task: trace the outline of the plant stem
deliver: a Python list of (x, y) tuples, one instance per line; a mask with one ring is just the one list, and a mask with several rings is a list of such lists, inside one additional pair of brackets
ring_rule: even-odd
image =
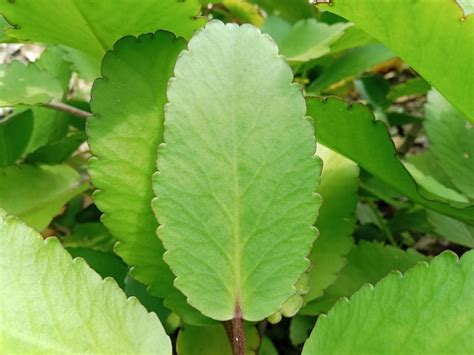
[(423, 127), (421, 123), (415, 123), (407, 133), (405, 140), (402, 145), (398, 148), (398, 153), (403, 155), (407, 154), (414, 143), (418, 135), (419, 134)]
[(239, 306), (237, 305), (236, 309), (235, 316), (232, 320), (223, 322), (224, 327), (225, 329), (231, 345), (233, 355), (245, 355), (245, 344), (244, 323)]
[(63, 112), (68, 113), (72, 115), (86, 119), (93, 115), (92, 114), (92, 113), (82, 110), (67, 104), (60, 102), (52, 102), (42, 105), (47, 108), (54, 109)]
[(392, 245), (397, 246), (397, 244), (390, 229), (388, 228), (384, 219), (381, 213), (378, 208), (372, 200), (368, 199), (367, 204), (370, 208), (376, 217), (382, 231)]

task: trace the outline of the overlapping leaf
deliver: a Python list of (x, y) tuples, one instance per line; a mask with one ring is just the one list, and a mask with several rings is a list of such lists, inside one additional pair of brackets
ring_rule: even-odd
[(72, 0), (52, 0), (20, 1), (0, 0), (0, 12), (15, 28), (6, 31), (9, 36), (22, 40), (65, 45), (79, 50), (95, 58), (100, 60), (106, 51), (111, 49), (114, 43), (119, 39), (127, 35), (137, 35), (162, 29), (171, 31), (179, 36), (190, 37), (196, 28), (202, 25), (203, 21), (193, 19), (200, 12), (200, 0), (141, 0), (138, 7), (136, 2), (127, 0), (117, 0), (112, 3), (107, 1), (96, 2)]
[(436, 91), (431, 91), (428, 96), (428, 102), (425, 108), (426, 121), (425, 124), (427, 135), (431, 145), (430, 150), (435, 157), (441, 169), (447, 174), (454, 185), (467, 196), (474, 200), (474, 129), (472, 124), (466, 120), (460, 112), (453, 107), (442, 97)]
[(242, 26), (212, 22), (192, 39), (186, 52), (180, 56), (168, 92), (169, 102), (166, 113), (165, 145), (160, 146), (155, 190), (158, 197), (154, 207), (160, 224), (158, 233), (167, 250), (164, 257), (176, 275), (175, 285), (188, 297), (188, 302), (212, 318), (226, 320), (240, 316), (248, 320), (259, 320), (277, 311), (282, 303), (296, 292), (293, 286), (309, 265), (306, 257), (317, 234), (312, 229), (319, 202), (315, 194), (321, 163), (314, 157), (315, 145), (310, 123), (304, 118), (305, 107), (301, 92), (297, 86), (291, 84), (292, 76), (290, 69), (278, 54), (276, 44), (249, 24)]
[(366, 283), (375, 283), (392, 271), (397, 270), (403, 272), (415, 265), (418, 262), (427, 259), (422, 255), (413, 250), (405, 251), (392, 246), (384, 246), (378, 243), (371, 243), (363, 241), (353, 248), (347, 257), (347, 263), (338, 275), (336, 281), (324, 291), (322, 296), (309, 303), (302, 313), (314, 315), (328, 311), (341, 297), (349, 297)]
[(474, 90), (474, 61), (465, 59), (474, 52), (474, 16), (464, 17), (463, 11), (454, 1), (432, 0), (421, 0), (402, 5), (397, 1), (388, 0), (374, 1), (334, 0), (332, 5), (321, 4), (320, 8), (337, 14), (346, 18), (381, 42), (385, 44), (410, 65), (426, 80), (437, 89), (474, 123), (474, 101), (472, 97)]
[(309, 272), (310, 282), (310, 289), (304, 298), (306, 303), (320, 296), (325, 288), (335, 281), (337, 274), (344, 265), (346, 261), (345, 257), (353, 245), (351, 235), (355, 225), (355, 211), (358, 199), (357, 194), (359, 169), (355, 163), (319, 144), (317, 151), (323, 162), (323, 168), (321, 176), (321, 182), (318, 191), (323, 200), (316, 225), (319, 231), (319, 235), (313, 247), (309, 256), (312, 266)]
[(45, 241), (40, 235), (13, 217), (6, 216), (5, 212), (0, 210), (0, 305), (0, 347), (4, 353), (39, 353), (43, 354), (62, 353), (128, 353), (171, 354), (171, 342), (155, 314), (147, 313), (135, 298), (127, 300), (124, 294), (112, 279), (102, 280), (99, 275), (89, 268), (83, 259), (72, 260), (56, 238), (49, 238)]
[(410, 354), (414, 353), (433, 354), (466, 354), (474, 352), (473, 335), (474, 314), (470, 310), (474, 309), (474, 252), (467, 252), (460, 261), (452, 252), (446, 252), (432, 260), (430, 264), (422, 263), (409, 271), (403, 276), (399, 273), (393, 273), (374, 286), (366, 286), (354, 295), (349, 301), (345, 300), (339, 302), (329, 313), (327, 317), (320, 317), (303, 351), (304, 355), (320, 354), (369, 354)]
[(0, 167), (12, 165), (21, 157), (25, 151), (33, 132), (33, 116), (31, 110), (29, 110), (13, 115), (4, 121), (0, 121)]
[(315, 15), (315, 11), (312, 5), (308, 1), (304, 0), (294, 0), (290, 1), (286, 0), (251, 0), (265, 10), (268, 15), (273, 16), (278, 16), (284, 19), (293, 23), (298, 21), (298, 20), (310, 18)]
[[(96, 81), (92, 93), (92, 110), (95, 115), (88, 122), (89, 143), (95, 158), (91, 160), (89, 172), (97, 189), (95, 200), (100, 210), (104, 212), (103, 221), (114, 237), (120, 242), (116, 247), (116, 252), (130, 265), (134, 267), (133, 275), (136, 279), (150, 287), (152, 293), (164, 298), (170, 296), (170, 302), (182, 301), (178, 307), (169, 306), (191, 323), (206, 322), (201, 315), (186, 304), (184, 297), (172, 286), (173, 276), (169, 268), (162, 259), (163, 247), (156, 235), (157, 223), (151, 207), (151, 201), (153, 197), (151, 178), (156, 169), (157, 147), (162, 142), (164, 106), (166, 101), (167, 83), (172, 74), (177, 56), (185, 46), (185, 41), (163, 31), (159, 31), (154, 35), (144, 35), (138, 38), (128, 37), (118, 42), (113, 51), (106, 55), (102, 70), (103, 78)], [(192, 319), (186, 318), (187, 313)]]
[(35, 105), (36, 104), (48, 103), (54, 99), (60, 99), (62, 96), (62, 91), (60, 83), (49, 73), (40, 69), (34, 64), (25, 65), (18, 61), (14, 61), (9, 64), (0, 64), (0, 106), (13, 106), (19, 104)]
[(64, 165), (50, 166), (42, 166), (22, 165), (20, 166), (12, 166), (0, 169), (0, 208), (6, 210), (9, 214), (14, 215), (20, 218), (32, 227), (40, 231), (47, 227), (52, 219), (69, 200), (87, 188), (88, 183), (82, 183), (79, 175), (73, 168)]
[(358, 104), (348, 106), (340, 99), (322, 99), (309, 97), (307, 101), (309, 115), (315, 118), (317, 135), (322, 144), (358, 163), (363, 168), (388, 185), (417, 203), (425, 207), (468, 223), (474, 223), (474, 207), (469, 204), (450, 200), (436, 195), (432, 192), (426, 190), (416, 184), (414, 180), (397, 157), (394, 146), (387, 129), (383, 122), (375, 121), (371, 113), (365, 106)]

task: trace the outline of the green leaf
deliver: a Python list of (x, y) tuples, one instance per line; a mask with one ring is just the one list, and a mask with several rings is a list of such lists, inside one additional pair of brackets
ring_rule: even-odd
[(404, 82), (391, 87), (390, 91), (387, 96), (388, 100), (392, 101), (404, 96), (407, 96), (424, 94), (429, 91), (431, 87), (429, 83), (419, 77), (415, 77), (417, 78), (410, 79)]
[(474, 206), (446, 199), (424, 190), (417, 184), (397, 157), (394, 145), (385, 124), (380, 121), (375, 121), (370, 111), (364, 106), (360, 104), (349, 106), (339, 99), (322, 99), (309, 97), (307, 100), (308, 114), (315, 118), (317, 136), (322, 144), (356, 162), (363, 168), (386, 184), (393, 188), (413, 201), (427, 208), (471, 224), (474, 223)]
[(260, 320), (277, 311), (284, 301), (296, 293), (294, 284), (309, 266), (306, 257), (317, 234), (310, 226), (314, 223), (320, 199), (314, 193), (319, 181), (320, 161), (314, 157), (315, 143), (310, 123), (305, 117), (305, 106), (301, 91), (292, 81), (292, 71), (278, 54), (276, 44), (251, 25), (238, 26), (214, 21), (195, 36), (178, 60), (168, 91), (169, 102), (166, 113), (165, 144), (160, 146), (155, 189), (158, 199), (153, 203), (160, 225), (158, 233), (167, 251), (163, 257), (176, 275), (175, 285), (187, 296), (188, 302), (203, 313), (217, 320), (226, 320), (241, 316), (247, 320)]
[(110, 234), (107, 229), (102, 223), (96, 222), (90, 222), (86, 223), (81, 223), (75, 224), (70, 235), (68, 235), (61, 240), (64, 247), (69, 248), (85, 248), (105, 252), (112, 252), (115, 241)]
[(350, 301), (344, 300), (339, 302), (329, 313), (327, 317), (320, 317), (303, 351), (303, 355), (318, 354), (416, 354), (468, 354), (474, 352), (473, 333), (474, 313), (468, 310), (474, 309), (474, 252), (465, 253), (460, 262), (453, 252), (446, 252), (435, 258), (429, 263), (421, 263), (403, 275), (394, 272), (374, 286), (368, 285), (355, 294)]
[(36, 104), (48, 103), (54, 99), (60, 99), (62, 95), (62, 91), (61, 86), (57, 80), (49, 73), (41, 70), (34, 64), (25, 65), (18, 61), (14, 61), (9, 64), (0, 64), (0, 106), (13, 106), (19, 104), (35, 105)]
[(66, 0), (54, 0), (27, 2), (0, 0), (0, 13), (16, 28), (7, 30), (8, 35), (17, 39), (52, 44), (59, 44), (78, 49), (100, 61), (106, 51), (112, 49), (114, 42), (127, 35), (137, 35), (163, 29), (173, 32), (179, 36), (189, 38), (195, 30), (203, 24), (203, 20), (192, 19), (200, 12), (200, 0), (141, 0), (139, 7), (134, 1), (124, 0), (117, 0), (112, 3), (106, 1), (97, 3), (88, 1)]
[(26, 161), (28, 163), (33, 163), (58, 164), (62, 163), (71, 157), (72, 155), (87, 138), (86, 134), (83, 132), (77, 132), (58, 141), (53, 142), (47, 145), (41, 147), (32, 153), (27, 156)]
[(84, 259), (91, 268), (95, 271), (103, 278), (112, 277), (121, 288), (123, 288), (128, 269), (126, 264), (116, 255), (111, 253), (79, 247), (72, 248), (67, 248), (67, 250), (72, 257), (76, 258), (80, 257)]
[(5, 120), (0, 121), (0, 167), (11, 165), (14, 165), (17, 160), (22, 157), (25, 150), (31, 137), (33, 129), (33, 115), (30, 109), (13, 115)]
[(335, 43), (331, 45), (331, 53), (335, 53), (339, 52), (356, 47), (363, 46), (370, 44), (376, 43), (376, 41), (366, 33), (358, 28), (352, 25), (352, 26), (346, 29), (343, 34)]
[(6, 29), (11, 28), (11, 27), (5, 19), (1, 16), (0, 17), (0, 43), (8, 43), (12, 41), (12, 39), (7, 36), (5, 32)]
[(100, 63), (94, 58), (84, 53), (79, 50), (65, 46), (61, 46), (65, 53), (65, 60), (71, 63), (71, 67), (79, 76), (87, 81), (93, 82), (96, 78), (100, 77)]
[(8, 217), (0, 209), (0, 290), (0, 346), (3, 352), (10, 353), (50, 354), (55, 353), (140, 353), (171, 354), (171, 343), (155, 314), (149, 313), (134, 299), (127, 300), (124, 294), (112, 279), (102, 280), (81, 258), (72, 260), (56, 238), (43, 239), (39, 234), (13, 217)]
[(313, 17), (315, 15), (315, 11), (313, 6), (309, 4), (309, 2), (305, 0), (294, 0), (290, 1), (286, 0), (251, 0), (260, 6), (270, 16), (277, 16), (282, 18), (293, 23), (299, 20)]
[[(232, 351), (226, 331), (222, 325), (203, 327), (185, 325), (179, 332), (177, 342), (177, 355), (232, 355)], [(254, 355), (260, 341), (256, 328), (251, 325), (246, 323), (244, 326), (245, 336), (245, 355)]]
[(377, 64), (388, 60), (394, 57), (393, 53), (382, 45), (378, 44), (369, 45), (349, 50), (336, 60), (324, 70), (323, 74), (316, 79), (307, 89), (308, 92), (314, 93), (318, 93), (345, 79), (357, 76)]
[(346, 262), (345, 257), (350, 250), (353, 244), (351, 236), (356, 223), (355, 212), (358, 200), (357, 191), (359, 184), (358, 176), (359, 170), (356, 164), (323, 146), (319, 145), (317, 151), (323, 162), (321, 181), (318, 191), (322, 198), (323, 202), (320, 209), (316, 225), (319, 231), (319, 235), (313, 247), (309, 256), (312, 266), (309, 272), (310, 282), (309, 292), (304, 297), (305, 303), (320, 296), (324, 289), (335, 281), (337, 274)]
[(59, 46), (49, 46), (41, 55), (39, 59), (34, 62), (39, 69), (44, 70), (51, 74), (60, 83), (63, 93), (67, 95), (69, 88), (69, 83), (71, 76), (72, 72), (71, 67), (71, 63), (65, 60), (66, 52)]
[(328, 311), (341, 297), (349, 297), (366, 283), (375, 283), (392, 271), (397, 270), (403, 272), (410, 268), (420, 261), (427, 260), (424, 256), (411, 249), (405, 251), (392, 246), (384, 246), (378, 243), (373, 243), (361, 241), (359, 245), (355, 246), (351, 251), (347, 257), (347, 263), (340, 272), (336, 281), (324, 291), (323, 296), (308, 304), (303, 313), (314, 315)]
[(430, 211), (428, 211), (427, 216), (428, 222), (432, 225), (434, 230), (434, 234), (443, 237), (451, 242), (469, 247), (474, 249), (474, 227), (465, 224), (461, 222), (438, 213)]
[(315, 317), (307, 317), (298, 315), (292, 318), (291, 318), (289, 330), (289, 335), (291, 342), (294, 346), (304, 343), (309, 336), (310, 332), (313, 328), (315, 323)]
[[(262, 29), (273, 37), (273, 31), (276, 31), (274, 38), (280, 49), (282, 54), (290, 61), (297, 62), (304, 62), (318, 58), (330, 52), (330, 46), (344, 34), (344, 30), (352, 25), (344, 23), (330, 25), (315, 20), (317, 19), (308, 19), (299, 21), (291, 27), (276, 27), (277, 23), (272, 25), (272, 18), (269, 18), (270, 24)], [(275, 20), (279, 22), (282, 20)]]
[(65, 165), (51, 166), (40, 166), (23, 165), (19, 166), (12, 166), (0, 169), (0, 208), (5, 209), (9, 214), (17, 216), (30, 226), (40, 231), (47, 227), (51, 220), (68, 201), (75, 196), (83, 191), (88, 187), (88, 183), (82, 183), (79, 174), (73, 169)]
[(469, 197), (474, 200), (474, 130), (473, 125), (464, 118), (464, 116), (435, 91), (431, 91), (428, 96), (428, 102), (425, 107), (425, 114), (426, 116), (425, 127), (428, 138), (431, 144), (430, 150), (438, 162), (440, 167), (449, 177), (454, 185)]
[(187, 304), (183, 295), (173, 287), (173, 275), (162, 259), (164, 249), (156, 234), (157, 223), (151, 207), (153, 196), (151, 179), (156, 169), (157, 149), (162, 140), (164, 107), (166, 100), (166, 89), (178, 55), (185, 46), (185, 41), (167, 32), (159, 31), (155, 35), (147, 34), (138, 38), (126, 37), (116, 44), (114, 50), (106, 55), (102, 69), (102, 79), (97, 79), (93, 86), (91, 107), (95, 116), (89, 119), (87, 129), (90, 146), (95, 158), (90, 161), (89, 172), (98, 191), (94, 195), (97, 206), (104, 213), (102, 221), (119, 242), (115, 250), (133, 269), (133, 276), (139, 281), (149, 286), (152, 294), (179, 303), (173, 305), (165, 301), (165, 304), (190, 323), (204, 324), (209, 323), (202, 315)]
[(446, 98), (466, 115), (474, 123), (474, 101), (471, 96), (474, 91), (474, 66), (471, 61), (465, 59), (474, 53), (474, 16), (463, 17), (462, 9), (453, 1), (437, 1), (435, 7), (432, 0), (425, 0), (413, 1), (402, 6), (396, 1), (378, 1), (374, 3), (370, 1), (338, 0), (331, 6), (321, 4), (320, 9), (327, 10), (346, 18), (391, 49), (418, 72), (421, 76), (442, 93)]

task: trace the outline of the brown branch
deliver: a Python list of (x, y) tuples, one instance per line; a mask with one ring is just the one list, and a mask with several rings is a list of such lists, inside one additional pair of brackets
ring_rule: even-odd
[(231, 345), (233, 355), (245, 355), (245, 345), (244, 322), (239, 305), (236, 306), (235, 314), (234, 318), (231, 320), (223, 322), (223, 325), (225, 329)]
[(86, 119), (93, 115), (92, 114), (92, 113), (85, 111), (70, 105), (60, 102), (51, 102), (43, 105), (44, 107), (56, 110), (63, 112), (82, 118)]

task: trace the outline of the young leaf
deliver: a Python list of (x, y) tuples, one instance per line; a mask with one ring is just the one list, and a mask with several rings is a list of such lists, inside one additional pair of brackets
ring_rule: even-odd
[(0, 12), (15, 28), (6, 30), (8, 35), (17, 39), (54, 44), (59, 44), (75, 48), (95, 58), (100, 60), (106, 51), (112, 49), (113, 44), (119, 39), (127, 35), (137, 35), (162, 29), (171, 31), (180, 36), (189, 38), (195, 30), (203, 24), (202, 20), (192, 19), (200, 13), (200, 0), (142, 0), (138, 7), (136, 2), (127, 0), (116, 0), (112, 3), (105, 1), (96, 2), (69, 0), (43, 0), (27, 2), (0, 0)]
[(13, 217), (6, 216), (5, 212), (0, 210), (0, 290), (0, 346), (5, 353), (142, 353), (171, 354), (171, 343), (155, 314), (146, 312), (136, 299), (127, 300), (124, 294), (112, 279), (103, 280), (81, 259), (72, 259), (55, 237), (43, 241), (42, 236)]
[(326, 68), (322, 75), (317, 78), (307, 89), (308, 92), (314, 93), (318, 93), (328, 88), (332, 85), (349, 77), (353, 77), (361, 74), (376, 64), (389, 60), (395, 56), (393, 53), (382, 45), (378, 44), (372, 44), (367, 46), (351, 49), (345, 53)]
[(208, 316), (222, 321), (242, 317), (247, 320), (259, 320), (277, 311), (283, 302), (295, 293), (294, 284), (309, 265), (306, 257), (317, 234), (311, 227), (315, 220), (320, 199), (314, 193), (319, 181), (320, 163), (314, 156), (315, 144), (310, 122), (305, 118), (305, 106), (300, 89), (293, 83), (290, 69), (278, 54), (277, 47), (271, 39), (250, 25), (238, 26), (214, 21), (195, 36), (176, 64), (175, 77), (170, 82), (165, 124), (165, 144), (160, 146), (155, 189), (158, 199), (153, 203), (160, 225), (158, 233), (168, 251), (163, 256), (176, 275), (175, 285), (188, 297), (188, 302)]
[(360, 104), (348, 106), (340, 99), (325, 99), (309, 97), (307, 101), (309, 115), (315, 118), (317, 136), (321, 143), (356, 162), (370, 173), (415, 202), (428, 208), (468, 223), (474, 223), (474, 206), (450, 200), (443, 198), (423, 189), (417, 185), (412, 177), (397, 157), (396, 152), (388, 131), (383, 122), (374, 120), (373, 114), (364, 106)]
[(430, 264), (421, 263), (403, 275), (393, 272), (374, 287), (370, 285), (363, 288), (348, 301), (343, 299), (330, 311), (327, 317), (320, 317), (303, 351), (303, 355), (320, 354), (412, 354), (416, 353), (429, 354), (468, 354), (474, 352), (473, 333), (474, 314), (470, 310), (474, 309), (474, 252), (465, 253), (459, 262), (456, 255), (450, 252), (446, 252), (433, 259)]
[(425, 107), (425, 113), (426, 117), (425, 126), (428, 138), (431, 144), (430, 150), (438, 162), (440, 167), (450, 178), (453, 184), (470, 198), (474, 200), (474, 129), (472, 124), (466, 120), (462, 114), (452, 106), (440, 95), (435, 91), (431, 91), (428, 95), (428, 102)]
[(147, 34), (138, 38), (127, 37), (117, 42), (113, 51), (108, 53), (104, 59), (102, 70), (102, 79), (98, 79), (93, 86), (91, 107), (95, 116), (88, 120), (89, 145), (95, 157), (90, 162), (89, 171), (93, 182), (98, 191), (94, 195), (97, 206), (104, 213), (103, 222), (118, 241), (116, 251), (129, 265), (133, 266), (133, 275), (137, 280), (151, 287), (151, 293), (162, 298), (169, 298), (171, 302), (180, 302), (177, 306), (167, 305), (187, 321), (196, 324), (209, 323), (201, 314), (187, 305), (183, 295), (173, 287), (173, 276), (169, 268), (162, 259), (163, 247), (156, 235), (157, 222), (150, 205), (153, 197), (151, 179), (155, 171), (158, 145), (162, 142), (164, 109), (168, 81), (172, 74), (177, 56), (185, 46), (185, 41), (167, 32), (159, 31), (155, 35)]
[(347, 257), (347, 263), (340, 272), (335, 283), (334, 283), (325, 290), (322, 296), (309, 304), (302, 313), (314, 315), (328, 311), (341, 297), (349, 297), (366, 283), (375, 283), (392, 271), (397, 270), (403, 272), (415, 265), (418, 262), (427, 259), (422, 255), (413, 250), (405, 251), (395, 247), (389, 246), (384, 246), (378, 243), (372, 243), (361, 241), (359, 245), (355, 246), (351, 251)]
[(0, 64), (0, 106), (13, 106), (19, 104), (35, 105), (36, 104), (48, 103), (54, 99), (60, 99), (62, 96), (62, 89), (60, 83), (49, 73), (40, 69), (34, 64), (25, 65), (18, 61), (14, 61), (9, 64)]
[(66, 165), (48, 166), (42, 166), (22, 165), (20, 166), (11, 166), (6, 168), (0, 169), (0, 207), (6, 210), (9, 214), (17, 216), (30, 226), (40, 231), (47, 227), (51, 220), (59, 211), (62, 206), (72, 198), (89, 187), (87, 183), (82, 183), (79, 174), (73, 169)]
[(381, 42), (385, 44), (410, 65), (425, 79), (442, 93), (446, 98), (463, 112), (474, 123), (474, 101), (471, 96), (474, 91), (474, 64), (465, 58), (474, 52), (474, 20), (473, 16), (464, 17), (462, 10), (454, 1), (437, 1), (435, 7), (432, 0), (421, 0), (409, 3), (402, 6), (396, 1), (370, 1), (338, 0), (331, 7), (323, 3), (320, 8), (337, 14), (346, 18)]
[(309, 272), (310, 282), (310, 289), (304, 298), (306, 302), (319, 297), (324, 289), (335, 281), (337, 274), (344, 265), (346, 261), (345, 257), (353, 245), (351, 235), (355, 226), (355, 211), (358, 199), (357, 192), (359, 184), (358, 176), (360, 171), (355, 163), (319, 144), (317, 151), (323, 162), (323, 168), (321, 176), (321, 182), (318, 191), (323, 200), (316, 225), (319, 231), (319, 235), (313, 247), (309, 256), (312, 266)]
[(320, 22), (313, 18), (300, 21), (288, 28), (281, 30), (281, 28), (276, 28), (270, 24), (263, 29), (266, 32), (273, 36), (272, 29), (277, 31), (274, 38), (280, 48), (281, 52), (289, 61), (300, 62), (305, 62), (322, 56), (329, 53), (331, 45), (344, 34), (344, 30), (352, 25), (351, 24), (341, 23), (330, 25)]

